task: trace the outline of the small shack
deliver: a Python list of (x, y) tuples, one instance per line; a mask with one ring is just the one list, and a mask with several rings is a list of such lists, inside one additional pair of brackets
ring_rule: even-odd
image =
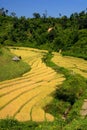
[(11, 59), (16, 62), (20, 61), (21, 58), (16, 56), (15, 56)]

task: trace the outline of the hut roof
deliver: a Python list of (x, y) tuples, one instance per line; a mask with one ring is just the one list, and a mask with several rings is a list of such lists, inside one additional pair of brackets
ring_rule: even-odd
[(20, 58), (16, 56), (11, 59), (14, 61), (20, 61)]

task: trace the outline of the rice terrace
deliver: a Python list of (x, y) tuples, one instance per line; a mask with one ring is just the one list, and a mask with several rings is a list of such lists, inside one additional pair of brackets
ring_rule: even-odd
[(19, 78), (6, 81), (0, 83), (0, 118), (13, 117), (21, 121), (32, 120), (36, 121), (53, 120), (53, 116), (48, 113), (45, 113), (42, 107), (51, 100), (50, 94), (54, 91), (57, 84), (61, 84), (64, 79), (63, 75), (62, 74), (58, 74), (53, 70), (45, 65), (42, 61), (41, 58), (43, 57), (44, 51), (40, 51), (36, 49), (20, 48), (16, 49), (11, 49), (11, 51), (17, 55), (21, 55), (24, 61), (25, 60), (31, 67), (31, 71), (25, 74), (21, 77)]
[[(54, 116), (49, 113), (46, 113), (43, 108), (44, 107), (51, 102), (52, 98), (51, 93), (53, 93), (55, 91), (56, 87), (56, 85), (61, 85), (65, 79), (64, 75), (59, 73), (57, 73), (51, 68), (47, 66), (46, 65), (42, 60), (43, 57), (47, 51), (29, 48), (25, 48), (21, 47), (19, 48), (17, 47), (16, 49), (10, 48), (11, 52), (15, 54), (16, 55), (21, 55), (22, 59), (28, 63), (31, 67), (31, 70), (23, 75), (22, 77), (17, 78), (1, 82), (0, 85), (0, 118), (3, 119), (7, 117), (12, 117), (20, 121), (25, 121), (29, 120), (38, 121), (43, 121), (47, 120), (48, 121), (52, 121), (54, 120)], [(54, 55), (52, 59), (52, 60), (54, 63), (67, 68), (74, 71), (76, 73), (78, 73), (87, 78), (87, 72), (85, 72), (87, 69), (87, 61), (83, 60), (79, 58), (65, 57), (61, 56), (61, 54), (57, 53), (53, 53)]]

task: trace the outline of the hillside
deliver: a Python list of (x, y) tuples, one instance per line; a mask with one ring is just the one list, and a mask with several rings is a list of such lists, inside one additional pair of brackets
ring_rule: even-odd
[[(86, 73), (87, 67), (87, 61), (84, 60), (79, 58), (61, 56), (63, 55), (56, 53), (51, 54), (49, 51), (49, 53), (45, 50), (40, 50), (31, 48), (17, 47), (10, 47), (10, 51), (15, 55), (21, 55), (23, 60), (24, 61), (31, 66), (31, 70), (23, 75), (22, 77), (17, 78), (6, 81), (1, 82), (0, 85), (0, 118), (4, 120), (0, 120), (0, 128), (7, 128), (10, 130), (14, 128), (16, 130), (20, 129), (23, 130), (27, 130), (29, 127), (29, 130), (45, 130), (46, 128), (49, 130), (52, 128), (52, 130), (55, 128), (55, 130), (57, 129), (62, 130), (60, 129), (66, 130), (70, 127), (74, 130), (75, 130), (77, 126), (79, 128), (77, 129), (82, 128), (81, 130), (85, 127), (84, 123), (85, 123), (87, 119), (85, 116), (85, 120), (82, 120), (81, 109), (82, 111), (82, 106), (84, 102), (84, 99), (87, 99), (87, 71)], [(22, 122), (24, 123), (20, 123), (17, 121), (24, 121)], [(65, 114), (67, 110), (68, 110), (67, 114)]]
[[(19, 18), (15, 16), (9, 16), (2, 11), (2, 13), (0, 16), (0, 44), (6, 45), (17, 46), (21, 46), (32, 47), (42, 49), (46, 49), (52, 51), (57, 51), (57, 52), (61, 49), (63, 54), (66, 55), (70, 55), (78, 57), (83, 57), (81, 58), (87, 59), (87, 14), (86, 10), (81, 11), (83, 12), (77, 13), (72, 13), (70, 17), (64, 16), (58, 17), (60, 18), (46, 17), (36, 17), (38, 16), (37, 14), (39, 13), (35, 13), (34, 18), (26, 18), (23, 16), (22, 16)], [(51, 29), (49, 32), (48, 30), (51, 28)]]
[[(49, 96), (55, 89), (56, 84), (58, 84), (60, 85), (64, 79), (62, 75), (63, 74), (56, 74), (51, 68), (47, 67), (46, 66), (44, 63), (42, 63), (41, 59), (44, 53), (43, 51), (29, 49), (27, 48), (20, 48), (17, 50), (11, 49), (12, 52), (17, 55), (18, 54), (20, 54), (23, 58), (23, 60), (27, 60), (26, 61), (30, 66), (31, 64), (31, 71), (23, 75), (22, 77), (8, 81), (0, 83), (0, 87), (2, 90), (0, 91), (1, 97), (1, 104), (0, 102), (1, 109), (0, 114), (0, 118), (6, 118), (7, 115), (11, 117), (13, 117), (21, 121), (25, 121), (30, 120), (36, 121), (53, 120), (53, 118), (50, 114), (44, 113), (43, 109), (41, 109), (43, 103), (44, 105), (51, 99)], [(39, 116), (36, 114), (34, 113), (38, 113), (41, 115)], [(21, 101), (20, 103), (20, 99), (22, 99)], [(13, 107), (16, 106), (15, 108)], [(49, 88), (50, 86), (50, 90)], [(8, 100), (5, 100), (6, 99)]]
[(30, 66), (26, 63), (22, 61), (22, 59), (18, 62), (12, 60), (12, 59), (15, 55), (10, 52), (9, 48), (3, 47), (0, 46), (0, 81), (12, 79), (23, 75), (24, 73), (30, 70)]

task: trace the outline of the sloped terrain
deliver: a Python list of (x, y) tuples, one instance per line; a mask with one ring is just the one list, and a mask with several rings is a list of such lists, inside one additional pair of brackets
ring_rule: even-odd
[(16, 49), (11, 49), (11, 52), (22, 57), (22, 59), (28, 63), (31, 67), (31, 71), (23, 75), (22, 77), (6, 81), (1, 82), (0, 85), (0, 118), (2, 119), (8, 117), (12, 117), (17, 119), (21, 121), (31, 120), (36, 121), (42, 121), (46, 120), (53, 121), (54, 117), (48, 113), (45, 113), (43, 109), (41, 108), (44, 106), (52, 100), (52, 96), (51, 98), (50, 95), (56, 89), (56, 85), (61, 84), (65, 78), (64, 77), (62, 74), (58, 74), (53, 70), (45, 65), (41, 60), (45, 52), (44, 51), (40, 51), (36, 49), (18, 48)]
[[(57, 53), (53, 53), (54, 55), (54, 57), (52, 59), (53, 62), (57, 65), (61, 67), (67, 68), (67, 69), (71, 71), (71, 74), (75, 74), (73, 75), (78, 74), (79, 74), (87, 79), (87, 61), (83, 59), (73, 57), (67, 56), (63, 56)], [(87, 99), (84, 99), (82, 107), (80, 113), (83, 117), (87, 116)]]
[(0, 82), (3, 81), (11, 79), (16, 78), (22, 75), (30, 70), (30, 66), (26, 63), (22, 61), (24, 60), (20, 60), (20, 62), (14, 62), (13, 59), (15, 58), (15, 54), (12, 54), (9, 49), (9, 48), (4, 46), (0, 46)]
[(72, 74), (76, 73), (81, 75), (86, 78), (87, 78), (87, 61), (83, 59), (79, 58), (72, 57), (68, 56), (63, 56), (60, 54), (55, 52), (54, 54), (53, 52), (54, 56), (52, 60), (53, 62), (59, 66), (63, 67), (69, 70), (71, 70), (71, 73), (74, 73)]
[[(16, 119), (20, 121), (25, 121), (29, 120), (38, 121), (45, 121), (45, 120), (49, 121), (53, 121), (54, 119), (54, 117), (50, 114), (45, 112), (43, 108), (45, 106), (52, 101), (52, 97), (51, 95), (56, 89), (56, 84), (57, 86), (60, 85), (65, 79), (63, 74), (57, 73), (51, 68), (45, 65), (46, 64), (42, 62), (42, 59), (46, 51), (42, 50), (35, 49), (29, 48), (24, 48), (20, 47), (22, 48), (13, 48), (15, 49), (10, 48), (11, 52), (17, 55), (23, 57), (21, 58), (31, 66), (31, 70), (23, 75), (22, 77), (17, 78), (10, 80), (4, 81), (0, 83), (0, 118), (3, 119), (7, 117), (11, 117)], [(77, 73), (87, 78), (87, 61), (86, 61), (82, 59), (70, 57), (63, 57), (59, 54), (57, 53), (53, 53), (54, 55), (52, 61), (59, 66), (65, 67), (66, 68), (70, 70), (73, 74)]]

